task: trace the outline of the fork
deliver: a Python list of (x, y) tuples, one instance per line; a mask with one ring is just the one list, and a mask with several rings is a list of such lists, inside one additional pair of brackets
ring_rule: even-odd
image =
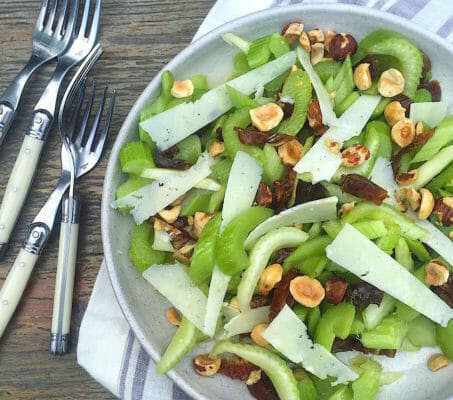
[[(71, 44), (63, 55), (59, 56), (56, 69), (51, 79), (34, 109), (24, 140), (7, 185), (0, 209), (0, 260), (3, 256), (11, 234), (29, 191), (38, 165), (42, 149), (54, 122), (54, 117), (59, 89), (65, 76), (70, 69), (82, 61), (92, 49), (96, 40), (100, 18), (101, 0), (96, 0), (90, 29), (88, 28), (91, 0), (86, 0), (78, 32), (73, 31)], [(71, 27), (75, 25), (77, 17), (78, 5), (78, 0), (74, 0), (69, 18)]]
[[(13, 121), (24, 88), (33, 73), (41, 66), (57, 57), (64, 52), (70, 43), (74, 26), (74, 19), (72, 15), (76, 11), (76, 7), (72, 7), (69, 11), (67, 0), (63, 4), (57, 20), (55, 21), (59, 1), (55, 0), (52, 7), (49, 7), (49, 0), (43, 0), (39, 14), (35, 24), (32, 40), (32, 53), (29, 60), (0, 98), (0, 144), (2, 143)], [(56, 22), (56, 27), (53, 29), (54, 22)], [(45, 22), (47, 12), (49, 15)]]
[[(41, 253), (45, 246), (54, 226), (56, 215), (62, 198), (71, 182), (71, 171), (73, 168), (73, 163), (71, 154), (67, 149), (67, 143), (63, 142), (61, 154), (62, 166), (62, 172), (60, 178), (56, 187), (29, 227), (25, 239), (17, 257), (0, 291), (0, 339), (9, 322), (21, 298), (34, 267)], [(75, 87), (80, 88), (84, 81), (85, 77), (102, 53), (102, 49), (100, 45), (96, 45), (93, 49), (77, 72), (71, 83), (70, 89)], [(100, 140), (96, 148), (102, 151), (105, 141), (106, 134), (102, 133), (103, 140)], [(95, 163), (91, 163), (90, 168), (85, 168), (80, 173), (79, 177), (94, 167)], [(108, 127), (110, 119), (104, 125)]]

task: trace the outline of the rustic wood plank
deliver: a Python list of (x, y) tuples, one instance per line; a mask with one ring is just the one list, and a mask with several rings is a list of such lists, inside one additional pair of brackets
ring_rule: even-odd
[[(103, 0), (101, 37), (105, 53), (90, 75), (99, 82), (107, 82), (119, 92), (107, 151), (97, 168), (78, 183), (77, 188), (82, 200), (82, 211), (72, 325), (75, 338), (102, 259), (102, 247), (100, 233), (100, 208), (103, 179), (110, 149), (123, 120), (139, 94), (158, 71), (189, 43), (197, 28), (215, 0)], [(20, 305), (0, 344), (0, 399), (109, 399), (113, 396), (95, 382), (77, 365), (75, 351), (57, 359), (49, 354), (49, 335), (59, 234), (54, 233), (40, 259)], [(0, 1), (0, 94), (29, 57), (32, 31), (41, 0)], [(60, 174), (60, 142), (58, 132), (54, 129), (45, 148), (38, 176), (12, 238), (6, 257), (0, 264), (0, 287), (23, 241), (25, 230), (54, 187)], [(0, 150), (0, 198), (3, 193), (25, 132), (28, 118), (53, 68), (49, 66), (38, 73), (27, 86), (18, 117)]]

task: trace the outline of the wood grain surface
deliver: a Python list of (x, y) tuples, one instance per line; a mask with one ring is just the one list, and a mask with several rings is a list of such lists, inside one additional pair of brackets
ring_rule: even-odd
[[(215, 0), (103, 0), (100, 40), (104, 48), (104, 54), (90, 75), (100, 83), (107, 83), (119, 92), (106, 153), (97, 168), (78, 182), (77, 190), (82, 200), (82, 210), (72, 322), (73, 340), (76, 344), (79, 325), (90, 296), (103, 256), (100, 232), (100, 209), (102, 186), (110, 148), (120, 127), (130, 108), (146, 85), (162, 67), (187, 45)], [(38, 263), (15, 315), (0, 343), (0, 399), (111, 399), (112, 395), (90, 378), (88, 374), (77, 365), (75, 349), (63, 357), (54, 357), (49, 354), (49, 340), (58, 244), (58, 229), (56, 229)], [(30, 56), (32, 30), (40, 5), (40, 0), (8, 0), (0, 2), (0, 94)], [(0, 287), (3, 282), (19, 250), (27, 227), (54, 188), (60, 174), (60, 142), (58, 132), (54, 128), (44, 150), (38, 173), (24, 210), (16, 227), (5, 259), (0, 262)], [(38, 72), (26, 87), (17, 118), (0, 151), (0, 198), (4, 191), (26, 129), (28, 119), (55, 64)]]

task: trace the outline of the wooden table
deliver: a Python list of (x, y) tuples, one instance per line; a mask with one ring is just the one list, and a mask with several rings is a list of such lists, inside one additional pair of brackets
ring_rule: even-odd
[[(110, 149), (121, 124), (137, 97), (158, 71), (191, 41), (193, 35), (214, 2), (213, 0), (104, 0), (100, 40), (104, 48), (104, 54), (90, 75), (100, 82), (107, 82), (118, 91), (118, 98), (106, 153), (97, 168), (76, 185), (82, 200), (82, 210), (72, 324), (74, 344), (77, 342), (77, 332), (91, 293), (103, 256), (100, 231), (100, 208), (103, 180)], [(38, 263), (22, 300), (11, 323), (0, 343), (0, 399), (108, 399), (113, 397), (78, 366), (74, 349), (63, 357), (54, 357), (49, 354), (50, 327), (58, 244), (58, 229), (56, 229)], [(30, 56), (32, 31), (41, 0), (0, 1), (0, 94)], [(14, 233), (5, 259), (0, 262), (0, 287), (18, 252), (25, 234), (25, 230), (54, 187), (60, 174), (60, 141), (58, 132), (54, 129), (44, 151), (39, 172)], [(26, 128), (28, 119), (55, 64), (37, 74), (27, 87), (19, 111), (19, 116), (0, 150), (0, 196), (3, 194)]]

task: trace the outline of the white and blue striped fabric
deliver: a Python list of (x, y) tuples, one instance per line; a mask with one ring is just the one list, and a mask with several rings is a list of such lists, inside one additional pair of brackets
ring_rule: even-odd
[[(90, 302), (80, 329), (77, 353), (79, 364), (87, 370), (93, 378), (98, 381), (119, 398), (127, 400), (189, 400), (191, 399), (168, 378), (157, 374), (154, 363), (138, 342), (122, 314), (113, 292), (107, 273), (105, 265), (103, 264), (96, 282)], [(294, 4), (346, 3), (377, 9), (404, 17), (423, 27), (440, 35), (448, 41), (453, 43), (453, 0), (281, 0), (218, 0), (211, 10), (195, 36), (194, 40), (220, 25), (231, 20), (250, 13), (268, 8)]]

